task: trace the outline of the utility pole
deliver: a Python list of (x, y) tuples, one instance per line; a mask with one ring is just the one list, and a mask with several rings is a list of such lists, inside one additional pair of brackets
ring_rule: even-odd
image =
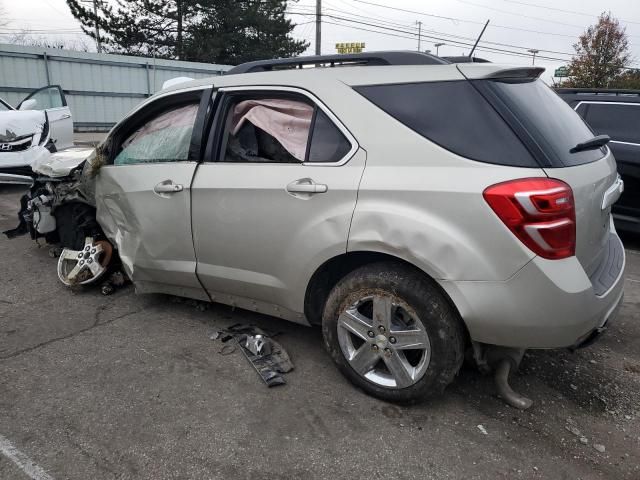
[(98, 2), (101, 0), (79, 0), (83, 3), (93, 3), (94, 22), (95, 30), (96, 43), (97, 53), (101, 53), (102, 50), (101, 45), (100, 35), (98, 23)]
[(439, 47), (446, 45), (445, 43), (435, 43), (434, 45), (436, 48), (436, 56), (439, 56)]
[(537, 49), (529, 49), (528, 52), (531, 53), (532, 53), (532, 65), (535, 65), (535, 58), (537, 53), (539, 53), (539, 50)]
[(416, 23), (418, 26), (418, 47), (417, 49), (420, 53), (421, 49), (421, 32), (422, 22), (420, 21), (416, 21)]
[(315, 46), (315, 55), (321, 55), (321, 23), (322, 11), (321, 0), (316, 0), (316, 23)]
[(93, 0), (93, 4), (95, 19), (95, 29), (96, 39), (97, 49), (97, 53), (101, 53), (101, 43), (99, 30), (98, 23), (98, 13), (97, 4), (98, 0)]

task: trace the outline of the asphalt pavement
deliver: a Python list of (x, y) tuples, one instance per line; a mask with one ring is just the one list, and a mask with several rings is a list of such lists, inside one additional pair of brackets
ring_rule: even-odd
[[(442, 397), (411, 407), (401, 407), (370, 398), (344, 380), (323, 350), (320, 331), (222, 305), (207, 305), (162, 295), (136, 295), (130, 286), (104, 297), (97, 288), (69, 289), (57, 280), (55, 258), (27, 237), (9, 240), (2, 236), (0, 243), (0, 479), (299, 479), (383, 478), (406, 479), (640, 479), (640, 238), (627, 238), (626, 300), (616, 321), (595, 345), (577, 352), (559, 351), (528, 352), (512, 383), (515, 389), (535, 400), (532, 409), (522, 412), (505, 405), (497, 396), (491, 379), (466, 366)], [(210, 340), (209, 333), (238, 322), (256, 324), (282, 333), (278, 338), (296, 365), (285, 386), (267, 389), (240, 351), (222, 356), (220, 342)], [(20, 190), (0, 186), (0, 230), (13, 228)]]

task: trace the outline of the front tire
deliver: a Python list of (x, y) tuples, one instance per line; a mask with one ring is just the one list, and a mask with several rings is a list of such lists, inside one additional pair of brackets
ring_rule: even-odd
[(354, 384), (372, 396), (388, 401), (412, 403), (433, 395), (440, 394), (456, 375), (462, 364), (464, 348), (464, 330), (458, 314), (433, 282), (420, 272), (408, 266), (392, 262), (380, 262), (359, 268), (348, 274), (333, 288), (326, 302), (323, 314), (323, 334), (326, 348), (342, 373)]

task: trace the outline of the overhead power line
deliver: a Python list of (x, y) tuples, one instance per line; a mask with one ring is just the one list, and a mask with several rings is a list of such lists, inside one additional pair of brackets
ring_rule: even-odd
[[(548, 6), (525, 2), (514, 0), (504, 0), (505, 2), (537, 8), (565, 13), (568, 13), (592, 18), (600, 16), (600, 14), (593, 14), (571, 10), (562, 9)], [(633, 21), (620, 18), (617, 19), (625, 23), (634, 24), (640, 24), (640, 21)]]
[[(325, 14), (322, 16), (339, 21), (343, 21), (380, 29), (378, 30), (373, 30), (342, 23), (331, 22), (324, 20), (322, 22), (359, 30), (370, 31), (376, 33), (386, 34), (386, 32), (379, 31), (384, 30), (391, 32), (395, 32), (393, 36), (415, 40), (418, 38), (418, 34), (410, 31), (389, 27), (373, 24), (375, 23), (364, 22), (334, 15)], [(468, 47), (472, 47), (474, 43), (464, 42), (459, 40), (447, 39), (431, 35), (423, 34), (421, 36), (426, 39), (430, 39), (431, 43), (436, 43), (431, 40), (441, 41), (444, 40), (455, 46)], [(519, 56), (530, 57), (526, 52), (519, 52), (482, 45), (482, 51), (509, 54), (515, 54)], [(547, 56), (537, 56), (541, 59), (565, 62), (568, 60), (559, 58)], [(293, 14), (310, 15), (307, 13), (301, 13), (289, 11), (287, 13)]]
[[(456, 22), (471, 23), (469, 24), (483, 25), (483, 22), (447, 16), (438, 15), (419, 11), (401, 8), (372, 2), (365, 0), (351, 0), (355, 2), (387, 9), (408, 13), (446, 20), (456, 23)], [(543, 31), (503, 25), (492, 23), (490, 28), (498, 28), (546, 35), (557, 36), (576, 39), (576, 35), (572, 35), (553, 32)], [(636, 35), (632, 35), (630, 36), (640, 37)]]
[[(359, 19), (366, 19), (382, 25), (396, 27), (418, 32), (418, 28), (411, 25), (385, 20), (379, 20), (378, 18), (357, 14), (343, 10), (332, 8), (326, 8), (326, 10), (357, 17)], [(423, 30), (424, 32), (475, 42), (476, 38), (475, 38), (448, 33), (435, 30)], [(486, 40), (481, 40), (481, 43), (489, 44), (514, 48), (519, 48), (524, 50), (528, 50), (534, 47), (529, 46), (524, 46)], [(575, 53), (550, 50), (539, 50), (544, 52), (562, 55), (573, 56)], [(297, 6), (294, 8), (299, 8), (304, 6)], [(314, 15), (311, 11), (308, 15)]]
[[(330, 14), (322, 14), (323, 17), (340, 21), (344, 21), (366, 26), (395, 32), (410, 35), (417, 39), (421, 37), (427, 39), (435, 40), (433, 43), (444, 41), (450, 44), (457, 44), (457, 46), (472, 47), (476, 39), (474, 38), (457, 36), (431, 30), (419, 32), (379, 24), (379, 23), (366, 22), (356, 19)], [(499, 51), (508, 52), (508, 50), (501, 49), (484, 44), (496, 45), (502, 47), (518, 48), (523, 50), (523, 52), (514, 52), (527, 56), (531, 56), (525, 52), (532, 47), (504, 44), (480, 40), (483, 48)], [(549, 51), (540, 49), (541, 52), (552, 53), (569, 56), (573, 53)], [(308, 13), (295, 12), (290, 10), (286, 12), (295, 15), (313, 15)], [(559, 59), (557, 60), (568, 61), (568, 59)], [(339, 25), (346, 26), (344, 24)]]
[[(414, 41), (418, 37), (405, 35), (395, 33), (383, 32), (376, 30), (334, 22), (323, 20), (323, 23), (364, 31), (400, 38), (402, 38)], [(479, 45), (475, 50), (490, 53), (495, 53), (512, 56), (527, 58), (531, 58), (531, 55), (524, 53), (497, 49), (487, 48)], [(536, 58), (541, 58), (545, 60), (558, 62), (562, 63), (566, 63), (567, 59), (561, 59), (550, 57), (545, 57), (539, 56)], [(470, 48), (473, 45), (467, 44), (462, 44), (458, 45), (452, 45), (454, 46)]]

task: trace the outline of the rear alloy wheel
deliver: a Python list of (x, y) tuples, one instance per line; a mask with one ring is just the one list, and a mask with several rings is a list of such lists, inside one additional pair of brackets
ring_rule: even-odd
[(342, 312), (338, 319), (338, 338), (342, 352), (349, 364), (357, 373), (376, 385), (393, 388), (406, 388), (420, 380), (429, 366), (431, 351), (429, 337), (424, 326), (412, 309), (402, 301), (381, 293), (373, 296), (362, 298)]
[(412, 267), (389, 262), (366, 265), (350, 273), (335, 286), (328, 298), (323, 315), (323, 332), (327, 349), (342, 372), (355, 384), (373, 396), (389, 401), (414, 402), (431, 395), (441, 393), (452, 380), (462, 364), (464, 345), (464, 332), (460, 318), (434, 283)]

